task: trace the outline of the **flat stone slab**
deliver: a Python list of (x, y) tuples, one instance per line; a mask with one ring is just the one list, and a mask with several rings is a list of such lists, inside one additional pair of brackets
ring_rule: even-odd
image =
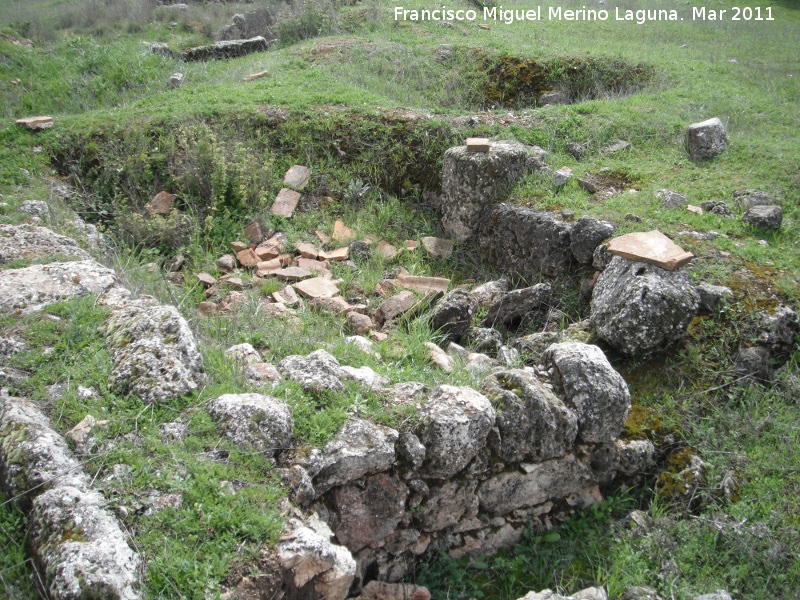
[(396, 286), (422, 292), (444, 292), (450, 287), (450, 280), (445, 278), (438, 277), (420, 276), (407, 275), (400, 273), (393, 282)]
[(173, 204), (176, 200), (176, 196), (163, 190), (156, 195), (144, 206), (149, 215), (169, 215)]
[(300, 294), (308, 298), (331, 298), (339, 294), (339, 290), (337, 284), (331, 279), (320, 277), (316, 277), (295, 283), (294, 287)]
[(607, 247), (608, 251), (616, 255), (630, 260), (644, 262), (658, 266), (667, 270), (672, 271), (686, 264), (694, 258), (693, 254), (682, 249), (665, 235), (657, 230), (647, 232), (636, 232), (615, 238), (608, 242)]
[(280, 280), (294, 282), (309, 278), (312, 274), (309, 270), (298, 267), (287, 267), (276, 271), (272, 274)]
[(31, 117), (22, 118), (15, 120), (15, 124), (26, 129), (36, 131), (51, 128), (54, 124), (53, 118), (49, 116), (35, 116)]
[(447, 259), (452, 255), (454, 246), (452, 241), (445, 239), (429, 236), (420, 239), (422, 245), (428, 253), (435, 257)]
[(484, 153), (489, 152), (490, 148), (490, 141), (486, 138), (468, 138), (466, 141), (467, 152), (477, 152)]
[(339, 243), (347, 243), (355, 237), (355, 233), (341, 221), (337, 220), (334, 224), (334, 229), (333, 234), (331, 237), (331, 241)]
[(342, 248), (337, 248), (328, 252), (324, 251), (319, 251), (319, 258), (332, 261), (344, 261), (348, 259), (349, 255), (349, 247), (340, 247)]
[(304, 189), (307, 185), (309, 183), (311, 172), (309, 168), (301, 165), (293, 165), (286, 173), (283, 182), (284, 185), (300, 191)]
[(272, 214), (288, 218), (292, 216), (301, 198), (301, 193), (286, 188), (282, 188), (279, 192), (275, 200), (271, 210)]
[(246, 268), (253, 267), (259, 264), (262, 260), (252, 249), (248, 248), (237, 253), (237, 259), (241, 265)]
[(376, 244), (375, 249), (375, 253), (383, 257), (383, 258), (391, 260), (397, 256), (398, 252), (397, 248), (388, 242), (384, 240), (379, 240)]
[(299, 255), (304, 258), (309, 259), (315, 259), (319, 256), (319, 251), (314, 244), (306, 242), (302, 242), (297, 244), (296, 245), (296, 250)]

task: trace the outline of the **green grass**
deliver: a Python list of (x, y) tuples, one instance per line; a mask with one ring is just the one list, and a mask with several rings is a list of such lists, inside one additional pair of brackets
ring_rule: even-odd
[[(176, 50), (211, 41), (234, 13), (273, 5), (201, 4), (179, 14), (149, 1), (9, 0), (0, 7), (0, 43), (0, 117), (0, 222), (15, 223), (27, 218), (16, 209), (25, 199), (51, 199), (47, 177), (64, 177), (84, 193), (71, 207), (114, 235), (114, 257), (128, 287), (179, 307), (201, 341), (210, 384), (168, 409), (119, 396), (106, 383), (111, 363), (100, 332), (106, 312), (83, 299), (47, 310), (57, 318), (0, 318), (0, 327), (25, 338), (33, 349), (10, 360), (31, 376), (11, 390), (43, 403), (59, 431), (65, 432), (88, 413), (112, 421), (97, 437), (103, 452), (86, 463), (114, 508), (126, 507), (125, 522), (147, 562), (147, 591), (151, 598), (215, 597), (229, 573), (256, 569), (260, 545), (274, 543), (280, 531), (279, 501), (283, 497), (270, 462), (221, 440), (203, 407), (221, 393), (254, 390), (223, 352), (230, 344), (252, 342), (272, 363), (325, 346), (344, 364), (368, 365), (390, 380), (480, 386), (480, 377), (460, 371), (449, 377), (428, 366), (424, 342), (437, 339), (425, 319), (403, 320), (375, 358), (344, 344), (341, 318), (299, 310), (296, 323), (264, 318), (258, 301), (278, 288), (273, 282), (258, 284), (239, 311), (203, 319), (195, 314), (203, 293), (193, 276), (201, 270), (216, 274), (216, 259), (254, 218), (285, 233), (290, 244), (312, 240), (340, 218), (361, 237), (378, 234), (399, 248), (405, 239), (441, 234), (434, 206), (444, 150), (474, 135), (514, 139), (546, 148), (551, 167), (570, 166), (578, 177), (608, 168), (638, 191), (599, 201), (571, 182), (557, 191), (542, 177), (530, 176), (513, 189), (512, 200), (538, 209), (569, 210), (613, 221), (619, 233), (657, 228), (674, 237), (680, 231), (719, 232), (715, 240), (676, 239), (699, 257), (687, 269), (693, 279), (732, 286), (737, 301), (717, 318), (696, 320), (685, 343), (668, 356), (644, 364), (609, 355), (628, 382), (643, 426), (629, 423), (629, 434), (654, 438), (661, 464), (673, 449), (692, 448), (708, 464), (708, 480), (691, 508), (659, 496), (655, 473), (633, 490), (609, 490), (608, 502), (547, 532), (531, 529), (517, 548), (472, 563), (440, 557), (414, 574), (439, 597), (514, 598), (549, 585), (570, 592), (593, 583), (606, 585), (614, 598), (631, 585), (656, 586), (664, 597), (688, 597), (722, 588), (742, 598), (793, 598), (800, 569), (797, 528), (798, 408), (786, 381), (798, 372), (796, 355), (774, 386), (738, 389), (730, 366), (738, 346), (753, 341), (753, 312), (800, 299), (798, 128), (800, 77), (795, 49), (800, 17), (794, 2), (714, 1), (713, 6), (773, 6), (775, 22), (581, 23), (557, 22), (477, 25), (395, 22), (388, 3), (372, 0), (335, 9), (327, 3), (295, 3), (268, 32), (279, 39), (270, 51), (229, 61), (188, 63), (147, 53), (141, 41), (164, 41)], [(413, 406), (389, 406), (381, 396), (350, 386), (343, 392), (312, 396), (286, 381), (270, 392), (291, 404), (300, 442), (321, 447), (354, 414), (401, 429), (414, 422)], [(354, 269), (334, 267), (344, 291), (377, 306), (376, 285), (400, 266), (413, 274), (449, 276), (456, 283), (495, 276), (475, 247), (460, 246), (448, 262), (405, 251), (391, 262), (374, 256)], [(738, 220), (663, 210), (652, 193), (661, 187), (683, 191), (691, 204), (730, 199), (734, 189), (757, 188), (771, 192), (784, 206), (784, 227), (774, 234), (752, 230)], [(15, 598), (34, 594), (22, 547), (25, 521), (8, 503), (0, 506), (0, 589)], [(712, 161), (692, 162), (682, 144), (687, 124), (718, 115), (728, 127), (730, 148)], [(307, 164), (313, 172), (305, 206), (289, 221), (269, 216), (268, 207), (290, 165)], [(532, 91), (539, 83), (572, 85), (582, 101), (566, 106), (536, 107)], [(146, 220), (140, 216), (145, 202), (163, 188), (177, 194), (181, 219)], [(181, 252), (187, 256), (186, 285), (174, 285), (144, 266)], [(578, 276), (559, 285), (559, 308), (575, 321), (587, 313), (577, 299)], [(43, 112), (55, 117), (54, 129), (35, 134), (17, 129), (10, 119)], [(163, 442), (157, 428), (182, 414), (190, 428), (184, 444)], [(146, 515), (150, 493), (180, 493), (183, 504)], [(635, 506), (653, 517), (648, 531), (631, 528), (623, 516)], [(73, 233), (58, 203), (47, 224)], [(608, 156), (601, 149), (621, 138), (632, 143), (631, 150)], [(589, 143), (580, 162), (565, 151), (572, 141)], [(166, 79), (177, 70), (186, 75), (181, 89), (169, 90)], [(95, 387), (98, 399), (79, 399), (77, 385)], [(131, 467), (124, 477), (109, 479), (115, 464)], [(688, 12), (685, 3), (663, 1), (659, 7)], [(224, 481), (242, 483), (235, 495), (224, 495)], [(264, 69), (269, 75), (246, 84), (241, 78)], [(734, 496), (724, 494), (721, 483), (734, 477)], [(59, 398), (50, 393), (54, 383), (67, 384)], [(623, 0), (622, 9), (652, 4)], [(627, 73), (622, 91), (613, 76)], [(560, 6), (579, 8), (582, 2), (567, 0)], [(11, 42), (27, 36), (33, 47)], [(466, 117), (486, 112), (472, 125)], [(436, 53), (449, 44), (449, 58)]]

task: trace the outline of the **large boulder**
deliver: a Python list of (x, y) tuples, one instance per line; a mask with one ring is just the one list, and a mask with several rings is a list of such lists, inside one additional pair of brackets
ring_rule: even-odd
[(590, 264), (593, 258), (593, 254), (598, 245), (614, 234), (615, 228), (613, 224), (609, 222), (596, 219), (588, 216), (584, 216), (577, 220), (573, 225), (570, 231), (570, 246), (573, 254), (579, 263), (584, 264)]
[(482, 323), (483, 327), (501, 327), (508, 330), (517, 330), (520, 326), (532, 324), (538, 326), (544, 324), (549, 307), (549, 302), (552, 291), (550, 284), (546, 283), (541, 283), (531, 287), (515, 290), (500, 297), (489, 309)]
[(578, 419), (579, 437), (586, 442), (606, 442), (614, 440), (622, 430), (630, 408), (630, 395), (627, 385), (621, 375), (613, 369), (602, 350), (598, 346), (574, 342), (566, 342), (551, 345), (545, 353), (544, 359), (554, 367), (554, 380), (561, 390), (567, 403), (575, 409)]
[(395, 461), (395, 445), (400, 434), (391, 428), (360, 419), (352, 419), (347, 422), (332, 441), (325, 445), (320, 461), (312, 469), (314, 487), (317, 497), (334, 487), (348, 483), (364, 476), (388, 470)]
[(114, 271), (90, 260), (71, 262), (59, 262), (0, 271), (0, 314), (27, 314), (39, 311), (49, 305), (89, 294), (100, 295), (116, 285), (118, 281)]
[(591, 310), (591, 320), (599, 336), (619, 351), (633, 357), (646, 357), (670, 344), (684, 335), (688, 325), (697, 313), (700, 298), (685, 273), (678, 271), (668, 271), (650, 264), (630, 261), (616, 256), (599, 277), (593, 291)]
[(692, 159), (699, 159), (712, 158), (720, 154), (726, 150), (728, 142), (725, 126), (719, 118), (714, 118), (690, 125), (686, 133), (686, 147)]
[(252, 393), (225, 394), (209, 403), (208, 411), (226, 437), (239, 446), (249, 445), (258, 450), (273, 456), (280, 451), (289, 447), (294, 425), (291, 409), (285, 402), (265, 395)]
[(438, 331), (450, 338), (459, 341), (469, 329), (478, 306), (477, 300), (466, 291), (458, 289), (449, 293), (437, 303), (431, 314), (431, 326), (434, 331)]
[(573, 261), (569, 224), (559, 220), (551, 213), (508, 204), (499, 204), (490, 209), (482, 220), (479, 242), (491, 263), (505, 272), (526, 280), (537, 280), (542, 276), (553, 277), (561, 274)]
[(442, 385), (432, 391), (427, 402), (419, 410), (422, 423), (419, 439), (426, 448), (426, 459), (420, 471), (426, 477), (433, 479), (448, 479), (466, 467), (470, 462), (486, 444), (486, 438), (495, 420), (495, 411), (486, 397), (471, 388)]
[(541, 461), (563, 456), (572, 448), (578, 432), (577, 415), (530, 373), (520, 370), (508, 370), (494, 373), (485, 379), (482, 389), (483, 394), (489, 398), (496, 410), (496, 420), (497, 434), (490, 434), (489, 443), (494, 453), (506, 462)]
[(149, 306), (142, 304), (132, 303), (111, 314), (106, 327), (106, 345), (112, 356), (113, 365), (109, 383), (123, 393), (134, 394), (146, 402), (165, 402), (193, 392), (204, 381), (202, 356), (197, 349), (195, 339), (186, 321), (174, 306), (164, 305)]
[(492, 142), (488, 152), (471, 152), (464, 146), (450, 148), (444, 155), (441, 207), (443, 228), (448, 235), (462, 242), (474, 236), (478, 229), (485, 209), (495, 203), (503, 199), (513, 184), (525, 174), (530, 153), (528, 147), (520, 143), (511, 141)]
[(294, 355), (289, 356), (280, 361), (277, 366), (282, 375), (299, 383), (306, 391), (319, 392), (327, 390), (334, 391), (344, 390), (344, 385), (342, 381), (343, 375), (340, 365), (337, 359), (324, 350), (320, 349), (311, 353), (306, 356)]

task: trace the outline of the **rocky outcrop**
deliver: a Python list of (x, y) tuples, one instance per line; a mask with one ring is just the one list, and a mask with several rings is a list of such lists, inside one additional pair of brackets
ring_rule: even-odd
[(530, 150), (523, 144), (511, 141), (492, 142), (488, 152), (470, 152), (466, 146), (450, 148), (444, 155), (441, 207), (443, 228), (448, 235), (462, 242), (471, 239), (477, 232), (486, 208), (503, 199), (513, 184), (523, 176), (526, 171)]
[(23, 268), (0, 271), (0, 314), (27, 314), (39, 311), (49, 305), (89, 294), (102, 294), (117, 284), (117, 278), (114, 271), (90, 260), (71, 262), (58, 262), (42, 265), (35, 265)]
[(106, 508), (106, 499), (92, 488), (90, 480), (69, 449), (65, 440), (51, 426), (48, 420), (33, 403), (21, 398), (0, 397), (0, 483), (4, 492), (15, 500), (23, 510), (30, 511), (29, 541), (50, 597), (56, 600), (90, 600), (94, 598), (107, 598), (111, 600), (137, 600), (141, 597), (138, 577), (140, 558), (128, 545), (117, 521)]
[(76, 241), (56, 233), (47, 228), (31, 225), (0, 225), (0, 266), (18, 260), (39, 260), (43, 259), (60, 260), (91, 260), (90, 255), (78, 245)]
[(536, 280), (543, 276), (552, 277), (561, 274), (574, 260), (571, 248), (570, 225), (555, 218), (552, 213), (506, 204), (499, 204), (488, 210), (481, 220), (479, 242), (490, 262), (513, 276), (527, 280)]
[(194, 337), (186, 321), (175, 307), (166, 305), (149, 305), (145, 302), (132, 302), (112, 313), (108, 320), (106, 328), (106, 345), (112, 357), (113, 365), (109, 383), (123, 393), (134, 394), (146, 402), (167, 402), (192, 392), (204, 381), (202, 357), (197, 349)]
[(685, 273), (678, 271), (667, 271), (653, 265), (615, 257), (600, 276), (594, 288), (591, 307), (591, 320), (599, 336), (618, 350), (630, 356), (645, 357), (677, 340), (685, 334), (686, 328), (697, 313), (700, 298)]

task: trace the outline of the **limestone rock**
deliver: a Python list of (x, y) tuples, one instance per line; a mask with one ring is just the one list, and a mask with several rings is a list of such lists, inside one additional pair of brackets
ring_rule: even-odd
[(113, 365), (109, 383), (124, 393), (134, 394), (146, 402), (164, 402), (191, 393), (204, 381), (202, 357), (197, 349), (194, 337), (187, 323), (175, 307), (166, 305), (148, 306), (133, 303), (116, 311), (109, 317), (106, 327), (106, 345), (112, 356)]
[(53, 118), (49, 116), (35, 116), (31, 117), (27, 117), (18, 119), (15, 120), (15, 124), (23, 128), (33, 131), (37, 131), (52, 128), (54, 124)]
[(290, 407), (284, 402), (273, 397), (252, 393), (225, 394), (209, 403), (208, 411), (226, 437), (239, 446), (249, 445), (261, 452), (266, 452), (273, 456), (290, 445), (294, 424)]
[(529, 152), (527, 147), (517, 142), (502, 141), (492, 143), (488, 153), (471, 153), (465, 145), (449, 149), (444, 155), (441, 207), (443, 228), (447, 234), (462, 242), (471, 238), (477, 231), (486, 208), (503, 199), (512, 185), (526, 173)]
[(484, 327), (471, 327), (467, 332), (464, 338), (466, 342), (474, 352), (496, 355), (502, 345), (503, 339), (501, 333), (495, 329)]
[(499, 204), (490, 209), (482, 220), (479, 238), (480, 245), (490, 262), (506, 272), (527, 280), (537, 280), (543, 275), (548, 277), (559, 276), (573, 261), (569, 224), (559, 220), (551, 213), (507, 204)]
[(315, 468), (316, 472), (313, 477), (314, 487), (318, 497), (336, 486), (345, 484), (365, 476), (388, 470), (395, 461), (395, 444), (398, 439), (399, 433), (393, 429), (361, 419), (350, 419), (330, 443), (326, 444), (319, 463)]
[(471, 290), (470, 293), (476, 300), (479, 308), (487, 309), (496, 302), (510, 290), (510, 282), (506, 279), (499, 279), (501, 280), (487, 282)]
[(298, 598), (325, 598), (325, 600), (343, 600), (347, 597), (349, 589), (356, 572), (356, 563), (351, 554), (346, 548), (332, 543), (322, 535), (298, 523), (293, 523), (294, 529), (277, 547), (278, 559), (283, 569), (290, 571), (289, 586), (289, 597)]
[(437, 258), (448, 259), (452, 255), (454, 246), (452, 241), (440, 238), (427, 236), (429, 237), (422, 237), (420, 241), (424, 249), (432, 256)]
[(708, 120), (690, 125), (686, 134), (686, 144), (690, 157), (695, 160), (699, 159), (712, 158), (724, 152), (727, 148), (728, 141), (725, 127), (719, 118), (713, 118)]
[(578, 419), (575, 413), (533, 376), (521, 369), (495, 372), (484, 380), (482, 391), (491, 401), (496, 411), (496, 424), (498, 433), (489, 435), (489, 444), (496, 455), (506, 462), (541, 461), (564, 456), (573, 447), (578, 431)]
[(482, 510), (495, 515), (505, 515), (517, 509), (535, 506), (556, 499), (566, 499), (571, 506), (585, 507), (601, 500), (600, 492), (589, 468), (571, 455), (528, 466), (527, 472), (503, 472), (481, 483), (477, 492)]
[(90, 260), (70, 262), (58, 262), (0, 271), (0, 314), (18, 313), (29, 314), (40, 310), (52, 304), (88, 294), (102, 294), (117, 284), (117, 278), (114, 271)]
[(732, 195), (734, 204), (745, 212), (755, 206), (763, 205), (770, 206), (779, 205), (769, 193), (759, 190), (751, 189), (734, 191)]
[(682, 209), (687, 203), (686, 195), (678, 191), (667, 189), (660, 189), (655, 192), (655, 195), (660, 201), (664, 208), (675, 210)]
[(570, 247), (575, 258), (582, 264), (588, 264), (592, 262), (594, 252), (598, 245), (614, 234), (615, 229), (614, 225), (608, 222), (584, 216), (579, 219), (575, 222), (570, 231)]
[(425, 345), (428, 351), (429, 358), (432, 364), (446, 373), (452, 373), (455, 366), (453, 359), (437, 345), (431, 342), (427, 342)]
[(699, 297), (685, 274), (679, 271), (670, 272), (645, 263), (629, 261), (616, 256), (599, 277), (592, 294), (591, 320), (599, 336), (618, 350), (630, 356), (645, 357), (675, 341), (684, 335), (686, 328), (697, 312)]
[(236, 361), (241, 366), (261, 362), (261, 356), (250, 343), (242, 343), (229, 347), (225, 352), (225, 356)]
[(188, 49), (182, 53), (182, 59), (188, 62), (197, 61), (203, 61), (215, 59), (227, 59), (244, 56), (254, 52), (262, 52), (267, 50), (270, 44), (263, 36), (257, 36), (249, 39), (229, 40), (222, 41), (206, 46), (200, 46)]
[(461, 481), (447, 481), (430, 489), (428, 497), (414, 516), (414, 523), (420, 530), (430, 532), (440, 531), (457, 524), (467, 510), (476, 500), (475, 492), (477, 487), (477, 481), (468, 479)]
[(342, 381), (343, 375), (338, 360), (324, 350), (320, 349), (313, 352), (306, 356), (294, 355), (287, 357), (280, 361), (277, 366), (282, 375), (300, 383), (305, 390), (317, 392), (325, 390), (340, 391), (344, 389)]
[(300, 165), (293, 165), (286, 173), (284, 177), (283, 184), (296, 190), (301, 191), (306, 187), (310, 179), (311, 172), (308, 167)]
[(364, 366), (357, 368), (350, 366), (342, 366), (341, 368), (344, 378), (355, 381), (368, 388), (375, 390), (379, 390), (389, 385), (389, 380), (380, 375), (368, 366)]
[(608, 442), (616, 438), (622, 430), (630, 408), (630, 395), (627, 385), (621, 375), (615, 371), (600, 348), (593, 345), (571, 342), (565, 342), (550, 346), (545, 353), (545, 360), (555, 368), (554, 380), (562, 389), (566, 402), (575, 409), (578, 419), (579, 437), (586, 442)]
[(295, 283), (293, 287), (303, 296), (310, 299), (319, 298), (331, 298), (335, 296), (339, 293), (338, 285), (332, 280), (322, 277), (314, 277)]
[(770, 353), (768, 349), (760, 346), (754, 346), (740, 349), (735, 358), (734, 369), (737, 376), (743, 378), (752, 378), (764, 382), (770, 381), (772, 377), (772, 368), (770, 362)]
[(286, 218), (290, 218), (293, 214), (301, 198), (301, 194), (287, 188), (282, 188), (279, 192), (273, 204), (271, 211), (273, 215), (280, 216)]
[(335, 488), (331, 495), (335, 513), (332, 525), (338, 540), (352, 552), (356, 552), (366, 546), (380, 546), (389, 535), (394, 532), (405, 511), (405, 502), (409, 492), (407, 487), (395, 476), (380, 473), (367, 478), (360, 484), (350, 484)]
[(742, 221), (748, 224), (761, 229), (775, 230), (779, 229), (782, 223), (783, 213), (780, 206), (758, 205), (752, 207), (745, 212), (742, 217)]
[(760, 328), (757, 341), (768, 348), (773, 353), (777, 355), (793, 353), (797, 347), (800, 330), (800, 319), (795, 311), (785, 305), (779, 305), (770, 311), (759, 314)]
[(515, 330), (523, 325), (531, 323), (538, 325), (543, 324), (547, 311), (552, 290), (549, 283), (541, 283), (531, 287), (511, 291), (504, 295), (490, 307), (482, 323), (484, 327), (502, 327), (508, 330)]
[(700, 312), (707, 314), (714, 314), (721, 308), (733, 300), (733, 292), (729, 287), (713, 285), (705, 282), (702, 282), (695, 287), (700, 299)]
[(455, 289), (438, 302), (431, 313), (431, 326), (434, 331), (440, 332), (451, 339), (459, 340), (469, 329), (474, 315), (477, 310), (477, 301), (465, 290)]
[(487, 436), (495, 420), (495, 412), (488, 399), (481, 394), (467, 387), (458, 387), (442, 385), (432, 391), (427, 402), (420, 408), (419, 413), (423, 423), (419, 437), (426, 449), (426, 460), (421, 470), (424, 476), (434, 479), (447, 479), (464, 469), (485, 445)]
[(37, 261), (42, 259), (79, 260), (91, 260), (91, 256), (76, 243), (73, 239), (62, 236), (44, 227), (22, 224), (24, 225), (0, 225), (0, 265), (19, 260), (28, 260)]
[(618, 452), (618, 469), (621, 474), (627, 476), (633, 476), (650, 470), (654, 465), (655, 448), (652, 442), (648, 440), (638, 440), (628, 441), (618, 440), (615, 442)]

